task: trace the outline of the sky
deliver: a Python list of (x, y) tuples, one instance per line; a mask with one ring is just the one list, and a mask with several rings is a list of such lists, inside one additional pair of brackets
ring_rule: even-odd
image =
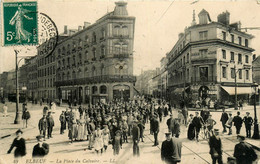
[[(134, 74), (137, 75), (143, 70), (154, 69), (160, 66), (160, 61), (162, 57), (165, 57), (166, 53), (170, 51), (178, 39), (178, 34), (184, 31), (185, 27), (190, 25), (192, 21), (192, 16), (193, 10), (195, 10), (196, 16), (196, 20), (198, 23), (198, 13), (203, 9), (208, 11), (212, 20), (213, 21), (217, 21), (217, 15), (228, 10), (230, 13), (230, 23), (240, 21), (242, 24), (242, 28), (249, 27), (260, 27), (260, 1), (254, 0), (220, 0), (216, 1), (212, 0), (174, 0), (133, 0), (128, 2), (127, 8), (129, 16), (133, 16), (136, 17), (135, 27), (134, 50)], [(114, 1), (110, 0), (38, 0), (38, 11), (46, 14), (54, 21), (58, 28), (59, 33), (63, 33), (64, 25), (68, 25), (68, 28), (76, 28), (80, 25), (82, 26), (85, 21), (90, 22), (92, 25), (98, 19), (107, 13), (113, 11), (115, 6)], [(0, 73), (4, 71), (9, 71), (15, 67), (14, 47), (0, 47)], [(252, 47), (257, 51), (253, 52), (258, 55), (260, 54), (260, 29), (258, 30), (248, 30), (247, 32), (255, 36), (252, 42)], [(31, 49), (22, 51), (20, 55), (24, 56), (33, 55), (36, 53), (34, 46), (29, 48)]]

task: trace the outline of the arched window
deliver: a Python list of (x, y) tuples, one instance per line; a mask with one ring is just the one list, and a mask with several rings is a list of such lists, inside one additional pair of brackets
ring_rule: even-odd
[(76, 79), (76, 72), (74, 70), (72, 73), (72, 79)]
[(85, 77), (89, 77), (89, 72), (87, 67), (86, 66), (84, 70), (85, 74), (84, 72), (85, 76)]
[(96, 76), (96, 69), (94, 65), (92, 68), (92, 77)]
[(64, 46), (62, 48), (62, 55), (65, 55), (66, 54), (66, 50)]
[(92, 43), (96, 43), (96, 34), (97, 33), (93, 32), (92, 37)]
[(68, 70), (67, 75), (67, 80), (71, 79), (70, 72)]
[(105, 46), (103, 44), (101, 47), (101, 58), (104, 58), (105, 56)]
[(67, 58), (68, 67), (70, 67), (70, 57)]
[(107, 87), (105, 85), (101, 85), (103, 86), (100, 86), (100, 93), (103, 94), (107, 94)]
[(114, 52), (115, 54), (119, 54), (120, 53), (120, 49), (121, 45), (118, 43), (117, 42), (114, 46)]
[(78, 70), (78, 78), (82, 78), (82, 72), (80, 68)]
[(126, 43), (122, 44), (122, 46), (121, 53), (125, 53), (123, 54), (128, 53), (128, 47), (127, 43)]
[(89, 38), (87, 34), (85, 37), (85, 41), (88, 43), (89, 42)]
[(96, 60), (96, 49), (94, 47), (92, 51), (93, 55), (93, 60)]
[(63, 71), (62, 76), (62, 81), (66, 80), (65, 79), (65, 73)]
[(114, 34), (115, 36), (119, 36), (120, 34), (119, 33), (120, 27), (121, 26), (117, 25), (115, 26), (114, 27)]
[(92, 89), (92, 94), (97, 94), (98, 93), (98, 89), (97, 86), (93, 86)]
[(127, 26), (123, 26), (122, 29), (122, 35), (124, 36), (128, 36), (128, 27)]
[(101, 75), (102, 77), (105, 73), (104, 64), (102, 64), (100, 69), (101, 71)]

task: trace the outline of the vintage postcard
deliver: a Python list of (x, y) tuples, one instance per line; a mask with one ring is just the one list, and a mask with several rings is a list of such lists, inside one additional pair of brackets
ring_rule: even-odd
[(208, 164), (212, 163), (239, 164), (257, 164), (260, 160), (260, 138), (259, 134), (260, 102), (260, 44), (260, 4), (259, 0), (108, 0), (0, 0), (0, 164), (68, 164), (107, 163), (128, 164), (132, 163), (149, 164)]

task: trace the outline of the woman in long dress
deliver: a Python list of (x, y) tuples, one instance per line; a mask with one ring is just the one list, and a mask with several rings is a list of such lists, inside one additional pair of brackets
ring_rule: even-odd
[(195, 127), (192, 122), (193, 118), (193, 116), (191, 113), (190, 116), (187, 122), (188, 128), (188, 130), (187, 135), (188, 139), (193, 140), (195, 137)]
[(88, 140), (88, 134), (89, 136), (88, 129), (90, 119), (88, 113), (85, 113), (85, 117), (84, 115), (85, 119), (85, 124), (83, 138), (84, 140)]
[(106, 152), (110, 139), (110, 132), (108, 128), (108, 125), (104, 125), (103, 133), (103, 137), (104, 149)]
[(103, 153), (103, 146), (104, 148), (103, 139), (103, 133), (99, 126), (97, 126), (97, 128), (94, 133), (94, 147), (96, 152), (99, 153), (99, 152)]
[(78, 141), (82, 141), (84, 139), (84, 135), (85, 123), (85, 118), (84, 120), (83, 115), (80, 115), (80, 119), (78, 121), (78, 134), (77, 139)]

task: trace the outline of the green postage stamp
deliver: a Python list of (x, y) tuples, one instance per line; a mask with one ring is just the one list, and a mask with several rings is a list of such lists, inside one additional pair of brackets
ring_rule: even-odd
[(37, 2), (35, 1), (30, 1), (25, 2), (2, 2), (2, 34), (2, 41), (4, 46), (28, 45), (34, 45), (38, 44), (38, 30), (37, 25), (38, 27), (37, 6)]

